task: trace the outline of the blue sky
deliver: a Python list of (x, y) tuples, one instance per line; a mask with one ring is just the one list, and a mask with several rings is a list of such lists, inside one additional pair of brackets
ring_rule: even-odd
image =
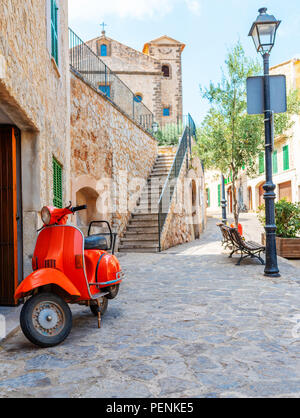
[(108, 36), (141, 51), (144, 44), (148, 41), (166, 34), (186, 44), (186, 48), (183, 53), (183, 81), (184, 113), (191, 113), (197, 123), (200, 123), (208, 109), (208, 105), (200, 96), (199, 85), (206, 86), (211, 80), (217, 82), (221, 76), (220, 68), (223, 64), (227, 51), (240, 39), (248, 55), (253, 57), (257, 56), (251, 39), (247, 36), (252, 23), (256, 18), (260, 7), (268, 7), (268, 12), (274, 14), (276, 18), (283, 21), (279, 28), (276, 44), (271, 56), (271, 65), (275, 65), (296, 56), (300, 56), (300, 0), (259, 0), (122, 0), (69, 0), (69, 12), (70, 26), (84, 41), (100, 35), (101, 31), (99, 24), (104, 21), (108, 25), (106, 29)]

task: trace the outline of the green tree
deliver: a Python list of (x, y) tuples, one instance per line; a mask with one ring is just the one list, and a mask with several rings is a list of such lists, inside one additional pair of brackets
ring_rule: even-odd
[[(247, 113), (246, 77), (258, 75), (263, 71), (258, 61), (247, 58), (240, 42), (227, 54), (221, 82), (216, 84), (210, 83), (209, 88), (201, 89), (202, 96), (210, 102), (211, 106), (205, 118), (199, 131), (199, 139), (196, 151), (203, 161), (206, 168), (220, 170), (225, 176), (232, 175), (232, 181), (234, 222), (238, 225), (239, 212), (236, 189), (238, 176), (242, 168), (246, 167), (248, 176), (253, 176), (257, 171), (257, 156), (264, 148), (264, 130), (263, 115), (254, 116)], [(300, 105), (297, 92), (292, 92), (289, 97), (289, 113), (275, 116), (275, 129), (276, 135), (281, 134), (292, 125), (290, 114), (299, 112)]]

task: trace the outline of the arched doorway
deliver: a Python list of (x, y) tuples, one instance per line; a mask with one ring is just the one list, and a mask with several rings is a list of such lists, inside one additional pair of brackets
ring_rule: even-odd
[(192, 192), (192, 219), (193, 223), (194, 235), (195, 239), (199, 239), (200, 237), (200, 231), (199, 218), (198, 211), (200, 207), (199, 206), (199, 197), (197, 193), (197, 188), (196, 181), (192, 180), (191, 184)]
[(258, 191), (259, 197), (258, 195), (258, 200), (259, 206), (260, 206), (264, 205), (265, 201), (264, 200), (264, 196), (263, 198), (265, 191), (263, 188), (263, 187), (265, 183), (263, 183), (259, 185)]
[(96, 205), (99, 195), (96, 190), (90, 187), (82, 187), (76, 194), (76, 205), (80, 206), (83, 205), (87, 205), (87, 210), (83, 211), (77, 213), (77, 225), (81, 228), (84, 233), (87, 233), (88, 227), (91, 221), (96, 220), (102, 220), (102, 217), (100, 213), (98, 213)]

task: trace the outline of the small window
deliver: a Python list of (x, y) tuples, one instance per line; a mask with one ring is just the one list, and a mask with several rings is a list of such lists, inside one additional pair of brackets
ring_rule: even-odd
[(168, 117), (166, 116), (170, 116), (170, 109), (171, 108), (167, 107), (163, 109), (163, 116)]
[(289, 165), (289, 146), (287, 145), (283, 147), (283, 170), (288, 170), (290, 168)]
[(100, 55), (104, 57), (108, 56), (107, 55), (107, 45), (103, 44), (102, 44), (100, 48)]
[(57, 65), (58, 65), (58, 8), (55, 0), (51, 0), (51, 53)]
[(58, 208), (62, 208), (63, 207), (63, 203), (62, 182), (62, 167), (58, 161), (53, 157), (53, 205)]
[(108, 97), (110, 98), (111, 94), (110, 87), (109, 85), (99, 85), (99, 90), (103, 93)]
[(134, 101), (138, 103), (141, 103), (143, 99), (142, 95), (140, 94), (136, 94), (134, 97)]
[(163, 64), (162, 69), (163, 76), (167, 78), (170, 77), (170, 69), (168, 65), (164, 65)]

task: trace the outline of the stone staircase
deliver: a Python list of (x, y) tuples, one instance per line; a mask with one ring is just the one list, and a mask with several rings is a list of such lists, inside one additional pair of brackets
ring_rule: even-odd
[(159, 154), (153, 167), (151, 174), (147, 180), (147, 184), (143, 190), (139, 201), (132, 215), (123, 238), (120, 239), (119, 252), (127, 253), (131, 252), (142, 253), (154, 253), (159, 251), (158, 215), (158, 203), (161, 192), (175, 157), (175, 154), (168, 153), (170, 154)]

